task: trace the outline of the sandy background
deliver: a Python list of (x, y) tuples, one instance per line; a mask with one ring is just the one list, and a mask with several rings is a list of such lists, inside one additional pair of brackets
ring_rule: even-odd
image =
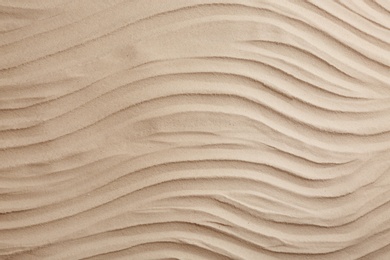
[(390, 0), (331, 1), (245, 0), (34, 0), (0, 0), (0, 259), (364, 259), (390, 259)]

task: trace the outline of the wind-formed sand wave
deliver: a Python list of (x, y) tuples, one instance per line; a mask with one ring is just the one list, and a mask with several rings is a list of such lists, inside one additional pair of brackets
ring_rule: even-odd
[(383, 0), (334, 1), (208, 0), (118, 0), (54, 1), (0, 0), (0, 259), (359, 259), (390, 259), (390, 2)]

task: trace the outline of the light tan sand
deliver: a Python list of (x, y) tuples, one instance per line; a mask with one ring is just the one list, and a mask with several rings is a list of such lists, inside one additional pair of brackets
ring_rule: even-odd
[(199, 259), (390, 259), (390, 0), (305, 1), (269, 0), (38, 0), (0, 0), (0, 259)]

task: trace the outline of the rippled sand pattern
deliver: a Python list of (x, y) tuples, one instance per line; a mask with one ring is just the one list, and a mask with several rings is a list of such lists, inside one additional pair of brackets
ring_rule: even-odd
[(0, 259), (328, 259), (332, 260), (365, 259), (390, 259), (390, 0), (317, 0), (313, 1), (269, 0), (0, 0)]

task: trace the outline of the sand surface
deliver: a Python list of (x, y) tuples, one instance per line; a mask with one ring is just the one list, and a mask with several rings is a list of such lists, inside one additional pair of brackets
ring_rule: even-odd
[(319, 0), (313, 1), (283, 0), (0, 0), (0, 259), (332, 259), (390, 259), (390, 0)]

